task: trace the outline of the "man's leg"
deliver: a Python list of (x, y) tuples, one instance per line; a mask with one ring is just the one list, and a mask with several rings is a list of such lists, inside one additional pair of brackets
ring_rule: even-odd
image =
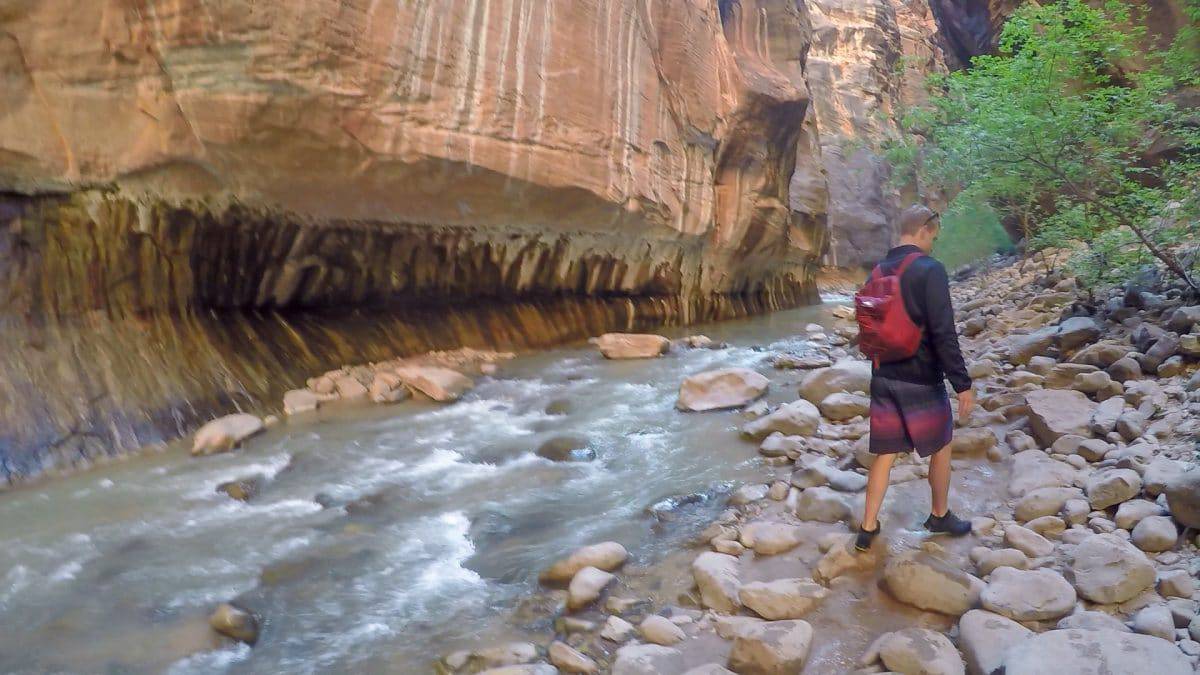
[(876, 456), (869, 470), (864, 516), (860, 528), (864, 530), (873, 531), (878, 528), (878, 515), (885, 495), (889, 485), (890, 472), (897, 454), (882, 454)]
[(947, 446), (931, 455), (928, 476), (931, 492), (931, 514), (937, 517), (945, 516), (948, 511), (948, 497), (951, 474), (951, 448)]

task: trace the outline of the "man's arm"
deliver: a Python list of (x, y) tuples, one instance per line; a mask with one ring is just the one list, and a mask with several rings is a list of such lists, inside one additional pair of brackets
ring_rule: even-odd
[(950, 296), (948, 276), (944, 267), (940, 262), (934, 260), (927, 275), (925, 289), (926, 321), (932, 344), (945, 374), (956, 392), (961, 393), (971, 389), (971, 381), (960, 348), (954, 320), (954, 312)]

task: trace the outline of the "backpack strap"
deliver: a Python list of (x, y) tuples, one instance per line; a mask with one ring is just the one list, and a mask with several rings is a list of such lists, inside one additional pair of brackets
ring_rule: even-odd
[(882, 268), (881, 264), (877, 264), (874, 268), (867, 282), (875, 281), (879, 279), (882, 275)]
[(925, 254), (921, 252), (914, 252), (907, 255), (902, 261), (895, 274), (896, 276), (901, 277), (912, 263), (917, 259), (925, 256)]

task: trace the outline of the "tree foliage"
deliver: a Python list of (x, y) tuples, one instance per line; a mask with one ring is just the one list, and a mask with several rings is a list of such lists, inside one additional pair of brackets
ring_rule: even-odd
[[(1143, 32), (1127, 6), (1113, 1), (1096, 8), (1078, 0), (1061, 0), (1041, 6), (1029, 4), (1017, 11), (1004, 26), (997, 54), (975, 57), (970, 69), (929, 78), (933, 94), (928, 105), (908, 112), (904, 120), (905, 133), (885, 149), (899, 180), (935, 186), (955, 196), (955, 204), (987, 203), (1011, 223), (1018, 224), (1034, 247), (1082, 241), (1085, 254), (1076, 260), (1080, 272), (1094, 279), (1116, 279), (1133, 267), (1155, 259), (1197, 291), (1193, 275), (1177, 254), (1181, 244), (1196, 240), (1200, 205), (1200, 133), (1195, 112), (1174, 102), (1179, 89), (1200, 83), (1195, 25), (1181, 31), (1169, 51), (1146, 51)], [(1200, 18), (1200, 3), (1191, 0), (1189, 5)]]

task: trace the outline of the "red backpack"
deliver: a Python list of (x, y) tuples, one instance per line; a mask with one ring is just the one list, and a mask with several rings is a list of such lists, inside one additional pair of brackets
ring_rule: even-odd
[(901, 292), (901, 277), (912, 263), (924, 254), (915, 252), (907, 255), (893, 274), (884, 276), (881, 265), (876, 266), (867, 282), (854, 297), (859, 328), (859, 347), (863, 354), (872, 359), (875, 364), (906, 359), (915, 355), (921, 342), (922, 332), (908, 314)]

